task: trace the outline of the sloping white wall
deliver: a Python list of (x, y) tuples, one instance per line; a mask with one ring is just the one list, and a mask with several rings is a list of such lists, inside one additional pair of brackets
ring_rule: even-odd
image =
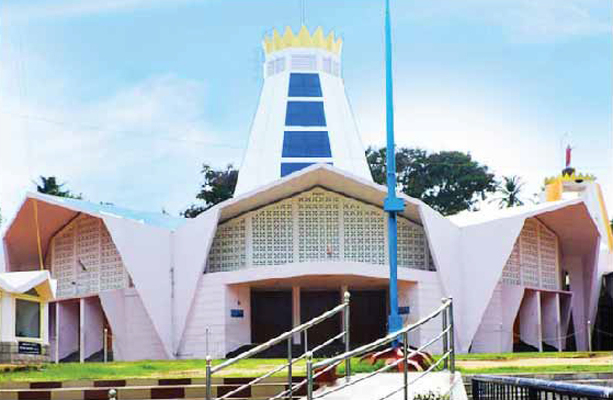
[(188, 314), (193, 305), (197, 287), (204, 270), (207, 257), (213, 241), (219, 218), (219, 208), (213, 208), (203, 213), (196, 218), (187, 222), (173, 233), (174, 277), (175, 286), (173, 292), (174, 299), (173, 303), (174, 315), (173, 321), (174, 327), (174, 339), (173, 352), (179, 352), (180, 340), (184, 333)]
[(155, 328), (156, 332), (164, 346), (165, 358), (169, 358), (173, 355), (172, 346), (172, 308), (169, 303), (171, 296), (171, 231), (125, 219), (105, 215), (104, 221), (122, 257), (124, 263), (142, 300), (144, 306)]
[(165, 347), (157, 334), (147, 311), (137, 292), (134, 288), (103, 292), (100, 296), (102, 306), (111, 326), (113, 334), (114, 355), (116, 360), (125, 361), (130, 361), (148, 359), (168, 359)]
[(520, 306), (525, 292), (524, 287), (520, 286), (500, 284), (502, 292), (502, 314), (503, 320), (502, 351), (505, 352), (513, 352), (514, 334), (514, 323), (518, 315)]
[(188, 315), (185, 331), (180, 344), (178, 358), (205, 358), (209, 354), (214, 357), (222, 357), (226, 355), (225, 333), (225, 317), (226, 307), (225, 295), (226, 287), (220, 277), (221, 273), (201, 275), (195, 297)]
[(503, 298), (501, 285), (497, 285), (484, 313), (472, 343), (471, 352), (476, 353), (491, 353), (503, 351), (503, 331), (504, 327), (503, 318)]

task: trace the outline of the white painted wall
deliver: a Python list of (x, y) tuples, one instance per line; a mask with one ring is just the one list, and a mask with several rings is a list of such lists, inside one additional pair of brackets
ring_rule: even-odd
[(83, 303), (84, 309), (84, 356), (86, 359), (103, 348), (104, 315), (99, 301), (97, 297), (85, 298)]
[(61, 360), (71, 354), (79, 350), (79, 303), (74, 301), (62, 302), (57, 303), (59, 310), (59, 359)]
[(178, 358), (206, 358), (207, 352), (214, 357), (224, 357), (226, 353), (226, 333), (224, 316), (226, 311), (226, 285), (224, 284), (223, 273), (201, 275), (192, 306), (188, 316), (186, 328), (179, 347)]
[(15, 328), (13, 306), (12, 296), (7, 293), (0, 293), (0, 342), (9, 342), (14, 341), (15, 335)]
[(541, 312), (540, 297), (538, 291), (526, 290), (524, 296), (519, 312), (520, 322), (520, 336), (522, 341), (540, 350), (542, 347)]
[(122, 361), (129, 361), (147, 359), (167, 359), (168, 357), (161, 341), (138, 293), (134, 288), (118, 290), (100, 293), (101, 304), (110, 324), (113, 334), (113, 347), (115, 359)]
[(562, 337), (560, 326), (560, 305), (558, 293), (552, 292), (540, 292), (541, 300), (541, 323), (543, 335), (543, 342), (558, 349), (561, 347), (561, 335)]
[[(249, 286), (245, 284), (243, 285), (235, 285), (227, 286), (226, 294), (225, 298), (226, 302), (225, 307), (226, 335), (226, 352), (232, 351), (246, 344), (251, 344), (251, 319), (250, 290)], [(244, 314), (243, 318), (231, 318), (231, 309), (239, 309), (243, 310)]]
[(503, 298), (501, 285), (497, 285), (495, 290), (488, 304), (472, 343), (471, 352), (474, 353), (499, 352), (503, 351), (503, 331), (504, 327), (503, 318)]

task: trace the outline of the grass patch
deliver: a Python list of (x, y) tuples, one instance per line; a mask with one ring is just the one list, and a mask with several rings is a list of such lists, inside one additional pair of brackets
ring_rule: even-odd
[[(4, 370), (0, 375), (0, 382), (13, 381), (53, 381), (103, 379), (205, 377), (206, 360), (174, 360), (172, 361), (150, 361), (99, 363), (84, 363), (48, 364), (40, 366), (28, 366)], [(610, 372), (611, 365), (593, 365), (585, 364), (569, 365), (565, 364), (534, 366), (491, 366), (464, 368), (461, 361), (500, 361), (517, 359), (558, 358), (590, 359), (595, 357), (611, 355), (609, 351), (596, 353), (578, 352), (576, 353), (528, 353), (506, 354), (467, 354), (457, 355), (458, 370), (465, 374), (513, 374), (517, 373)], [(249, 359), (243, 360), (213, 376), (217, 377), (252, 377), (259, 376), (285, 363), (286, 359)], [(382, 367), (382, 362), (372, 366), (357, 359), (352, 359), (352, 373), (366, 373)], [(301, 361), (294, 365), (294, 375), (304, 376), (306, 372), (305, 361)], [(344, 362), (338, 368), (338, 375), (344, 375)], [(212, 365), (217, 365), (225, 360), (214, 360)], [(285, 370), (274, 376), (286, 376)]]
[(611, 372), (611, 365), (544, 365), (546, 366), (524, 367), (502, 367), (480, 368), (466, 368), (458, 367), (457, 369), (465, 375), (488, 374), (540, 374), (563, 373), (590, 373)]
[(535, 352), (513, 353), (491, 353), (469, 354), (460, 354), (456, 355), (456, 361), (489, 361), (506, 360), (546, 358), (559, 358), (557, 359), (570, 358), (574, 359), (581, 358), (593, 358), (611, 355), (611, 352), (602, 351), (600, 352)]

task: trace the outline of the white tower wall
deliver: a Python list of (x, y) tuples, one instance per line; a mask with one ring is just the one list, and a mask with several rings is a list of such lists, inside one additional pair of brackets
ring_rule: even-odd
[[(364, 150), (346, 94), (341, 72), (340, 56), (335, 51), (326, 49), (324, 44), (314, 44), (318, 38), (318, 32), (311, 38), (304, 27), (299, 36), (294, 37), (291, 31), (282, 38), (276, 36), (280, 50), (273, 50), (267, 54), (263, 69), (265, 78), (246, 153), (240, 169), (235, 195), (241, 194), (271, 182), (314, 163), (327, 163), (365, 179), (373, 181), (365, 156)], [(297, 82), (308, 81), (308, 88), (297, 87)], [(310, 47), (303, 47), (299, 40), (310, 40)], [(286, 119), (291, 106), (295, 119)], [(323, 117), (318, 112), (323, 105)], [(337, 49), (340, 54), (340, 40)]]

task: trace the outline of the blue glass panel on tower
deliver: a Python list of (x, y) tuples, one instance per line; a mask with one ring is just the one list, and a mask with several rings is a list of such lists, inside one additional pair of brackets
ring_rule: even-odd
[[(318, 163), (281, 163), (281, 177), (283, 177), (300, 170), (308, 167)], [(333, 163), (329, 161), (328, 165), (333, 165)]]
[(319, 74), (315, 73), (290, 73), (289, 91), (288, 95), (291, 97), (322, 97), (322, 91), (320, 81)]
[(287, 107), (285, 125), (288, 126), (305, 126), (303, 127), (319, 126), (323, 127), (326, 126), (326, 120), (324, 111), (323, 102), (319, 102), (307, 101), (303, 102), (293, 101), (289, 101)]
[(332, 157), (329, 138), (327, 131), (286, 131), (284, 134), (283, 148), (282, 157), (290, 158), (291, 157)]

